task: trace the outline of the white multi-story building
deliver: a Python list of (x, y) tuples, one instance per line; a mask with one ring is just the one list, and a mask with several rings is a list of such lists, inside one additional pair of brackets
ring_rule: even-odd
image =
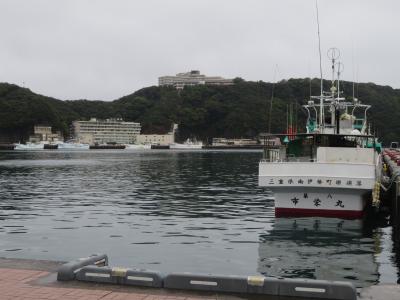
[(72, 125), (74, 133), (74, 139), (78, 142), (88, 144), (103, 144), (107, 143), (126, 144), (134, 144), (141, 130), (141, 126), (140, 123), (132, 122), (125, 122), (120, 119), (114, 119), (98, 120), (93, 118), (88, 121), (74, 121)]
[(146, 144), (165, 145), (169, 145), (174, 143), (174, 135), (172, 134), (163, 134), (165, 135), (159, 134), (145, 134), (143, 135), (139, 135), (137, 140), (138, 144)]
[(202, 85), (206, 84), (207, 85), (233, 85), (233, 79), (226, 79), (219, 76), (214, 76), (210, 77), (200, 74), (200, 71), (196, 70), (191, 71), (186, 73), (179, 73), (174, 76), (165, 76), (159, 77), (159, 86), (173, 86), (178, 89), (182, 89), (186, 86)]
[(137, 141), (138, 144), (147, 144), (166, 145), (170, 145), (174, 143), (175, 143), (175, 135), (178, 128), (178, 124), (173, 124), (170, 131), (166, 134), (142, 134), (138, 136)]

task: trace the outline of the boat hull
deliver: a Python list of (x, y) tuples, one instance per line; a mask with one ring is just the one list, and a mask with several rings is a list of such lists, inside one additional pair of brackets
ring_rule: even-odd
[(58, 149), (61, 150), (89, 150), (89, 146), (88, 144), (72, 143), (62, 143), (58, 144)]
[(180, 144), (174, 143), (176, 144), (170, 144), (170, 149), (179, 150), (197, 150), (202, 149), (202, 144)]
[(151, 149), (151, 145), (149, 144), (127, 144), (125, 149), (128, 150), (149, 150)]
[(370, 191), (353, 189), (323, 188), (303, 187), (293, 187), (282, 189), (273, 189), (275, 200), (275, 214), (277, 217), (294, 216), (312, 216), (331, 217), (353, 219), (362, 218), (367, 201), (371, 193)]
[(43, 150), (44, 148), (44, 144), (34, 144), (28, 143), (26, 144), (15, 144), (15, 148), (13, 149), (18, 150), (28, 151), (37, 150)]
[(261, 161), (259, 167), (259, 185), (270, 189), (275, 195), (275, 200), (276, 216), (315, 216), (345, 218), (362, 218), (367, 201), (371, 199), (371, 194), (375, 184), (376, 178), (376, 171), (377, 165), (372, 163), (330, 162), (265, 162)]

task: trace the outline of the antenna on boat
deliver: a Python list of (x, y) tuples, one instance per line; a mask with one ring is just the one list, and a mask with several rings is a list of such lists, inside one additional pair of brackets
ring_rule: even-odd
[(293, 132), (293, 103), (290, 103), (290, 120), (289, 123), (290, 121), (289, 129), (291, 135)]
[(297, 132), (297, 101), (296, 99), (294, 104), (293, 102), (293, 122), (292, 126), (293, 130), (292, 130), (295, 135)]
[(287, 120), (286, 124), (287, 122), (286, 131), (286, 132), (288, 136), (289, 126), (289, 104), (286, 105), (287, 110), (286, 117), (287, 115), (287, 119), (286, 122)]
[(354, 44), (353, 42), (352, 53), (352, 82), (353, 80), (352, 85), (352, 98), (353, 102), (357, 102), (355, 100), (355, 71), (354, 54)]
[(278, 66), (277, 63), (275, 66), (273, 82), (272, 87), (271, 97), (270, 104), (269, 112), (268, 123), (268, 132), (271, 133), (271, 127), (272, 109), (274, 96), (274, 92), (276, 81), (276, 74)]
[(323, 103), (323, 84), (322, 65), (321, 46), (320, 32), (319, 15), (318, 4), (318, 0), (316, 0), (316, 11), (317, 17), (318, 35), (319, 55), (320, 75), (320, 118), (319, 122), (320, 128), (323, 132), (323, 123), (324, 119), (323, 114), (324, 114)]
[[(340, 51), (336, 48), (330, 48), (327, 53), (328, 58), (331, 60), (332, 75), (330, 92), (331, 90), (331, 102), (330, 106), (331, 118), (331, 125), (334, 126), (336, 135), (337, 133), (338, 135), (340, 130), (339, 127), (339, 97), (340, 93), (338, 90), (336, 101), (335, 98), (335, 94), (337, 90), (338, 88), (339, 90), (339, 80), (341, 68), (340, 66), (340, 62), (335, 63), (337, 62), (336, 61), (340, 56)], [(337, 65), (338, 86), (336, 89), (335, 82), (335, 73), (336, 67)]]
[[(331, 60), (332, 75), (331, 86), (332, 100), (334, 99), (336, 90), (335, 83), (335, 67), (339, 64), (335, 62), (340, 56), (340, 50), (336, 48), (332, 47), (334, 48), (330, 48), (327, 53), (328, 58)], [(338, 73), (339, 75), (339, 71), (338, 69)]]
[(356, 78), (357, 82), (356, 92), (357, 100), (359, 96), (359, 67), (357, 64)]
[(337, 64), (337, 86), (338, 84), (337, 90), (338, 88), (337, 93), (337, 97), (339, 100), (340, 96), (340, 76), (344, 69), (344, 64), (339, 61)]
[(309, 81), (308, 83), (309, 95), (309, 101), (312, 100), (312, 80), (311, 71), (310, 60), (308, 60), (308, 70), (307, 68)]

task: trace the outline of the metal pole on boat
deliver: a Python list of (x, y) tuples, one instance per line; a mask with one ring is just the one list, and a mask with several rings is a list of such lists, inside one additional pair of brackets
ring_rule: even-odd
[(286, 132), (288, 135), (289, 125), (289, 106), (287, 103), (287, 123)]
[(268, 123), (268, 133), (271, 133), (271, 127), (272, 111), (274, 96), (274, 90), (276, 82), (276, 74), (278, 65), (276, 64), (275, 66), (273, 82), (272, 87), (271, 96), (269, 112)]
[[(289, 114), (289, 129), (290, 135), (292, 135), (293, 127), (293, 105), (294, 104), (290, 103)], [(289, 139), (291, 139), (290, 137)]]
[(324, 112), (323, 103), (323, 85), (322, 66), (321, 46), (320, 31), (319, 20), (318, 1), (319, 0), (316, 0), (316, 10), (317, 16), (318, 36), (319, 53), (320, 69), (320, 108), (319, 125), (321, 133), (323, 133), (323, 120), (324, 120), (323, 116)]
[(294, 128), (294, 133), (296, 136), (297, 132), (297, 124), (298, 120), (297, 113), (297, 100), (295, 100), (295, 102), (293, 106), (294, 122), (293, 126)]
[(331, 102), (330, 106), (331, 110), (331, 125), (334, 126), (336, 135), (337, 134), (339, 134), (339, 116), (340, 118), (339, 109), (339, 96), (340, 94), (338, 90), (338, 92), (336, 100), (335, 99), (335, 93), (337, 89), (339, 89), (340, 64), (339, 62), (338, 64), (338, 69), (337, 73), (338, 77), (338, 87), (336, 90), (335, 83), (335, 68), (336, 64), (335, 62), (340, 56), (340, 51), (336, 48), (330, 48), (327, 53), (328, 57), (331, 61), (332, 65), (332, 69), (331, 92)]
[(341, 63), (340, 60), (337, 64), (338, 68), (337, 66), (337, 76), (338, 80), (337, 78), (338, 83), (337, 94), (338, 100), (339, 102), (340, 94), (340, 77), (341, 73), (343, 70), (343, 63)]

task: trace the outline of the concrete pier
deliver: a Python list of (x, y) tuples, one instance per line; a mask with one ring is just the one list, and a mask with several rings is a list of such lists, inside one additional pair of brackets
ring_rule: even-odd
[(120, 300), (124, 299), (129, 300), (235, 300), (243, 299), (266, 300), (297, 300), (296, 298), (290, 297), (276, 297), (261, 295), (244, 295), (209, 292), (172, 290), (104, 284), (73, 281), (61, 282), (57, 280), (57, 271), (64, 262), (58, 262), (41, 260), (11, 259), (0, 258), (0, 299), (3, 300), (39, 300), (60, 299), (71, 300), (75, 299), (82, 300)]
[[(83, 283), (74, 281), (68, 282), (60, 282), (56, 280), (56, 272), (63, 262), (57, 262), (40, 260), (8, 259), (0, 258), (0, 300), (13, 300), (17, 299), (24, 300), (38, 300), (61, 299), (70, 300), (74, 299), (87, 300), (95, 299), (110, 300), (130, 299), (135, 300), (200, 300), (217, 299), (216, 295), (210, 294), (199, 294), (176, 291), (168, 291), (143, 288), (123, 287), (115, 285), (88, 283)], [(218, 299), (244, 299), (239, 297), (233, 297), (223, 296)]]
[(111, 145), (90, 145), (89, 148), (91, 150), (122, 150), (126, 148), (126, 146), (124, 145), (115, 145), (109, 144)]
[[(0, 299), (5, 300), (17, 299), (24, 300), (31, 300), (35, 299), (40, 300), (58, 299), (73, 300), (71, 299), (89, 300), (93, 299), (110, 300), (130, 299), (135, 300), (228, 300), (251, 299), (258, 300), (301, 300), (295, 297), (280, 297), (261, 295), (249, 295), (218, 293), (208, 292), (171, 290), (104, 284), (80, 282), (76, 281), (60, 282), (56, 279), (58, 268), (65, 262), (48, 261), (42, 260), (10, 259), (0, 258)], [(358, 290), (358, 299), (363, 300), (396, 300), (400, 299), (400, 285), (376, 285)]]

